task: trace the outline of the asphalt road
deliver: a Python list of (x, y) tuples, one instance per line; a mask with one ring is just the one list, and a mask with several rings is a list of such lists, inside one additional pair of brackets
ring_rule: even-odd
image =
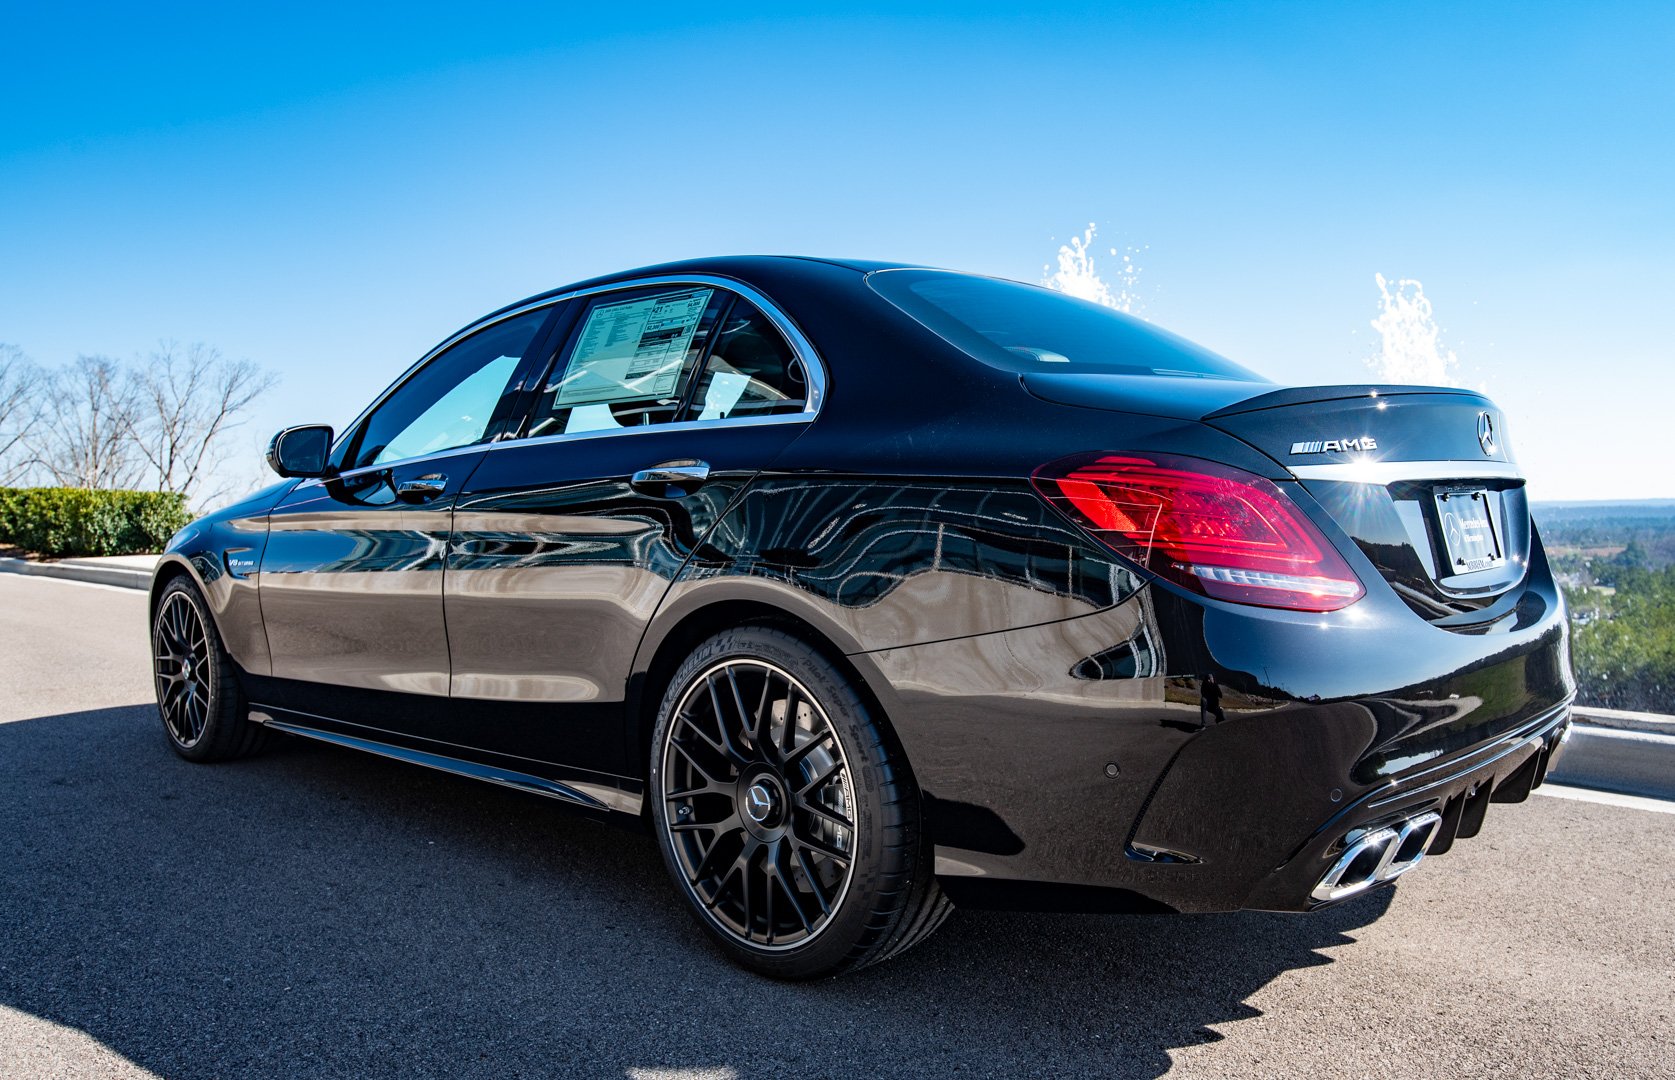
[(1493, 808), (1484, 831), (1382, 893), (1316, 916), (1105, 917), (958, 912), (928, 944), (885, 966), (814, 986), (779, 985), (733, 969), (699, 939), (647, 837), (581, 820), (540, 799), (294, 740), (258, 759), (222, 766), (190, 766), (168, 751), (149, 698), (142, 593), (0, 575), (0, 1077), (829, 1076), (908, 1074), (1158, 1076), (1675, 1076), (1675, 815), (1549, 798)]

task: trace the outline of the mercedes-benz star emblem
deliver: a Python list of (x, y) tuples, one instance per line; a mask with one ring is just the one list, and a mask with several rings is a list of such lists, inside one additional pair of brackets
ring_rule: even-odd
[(1497, 448), (1495, 427), (1490, 412), (1485, 411), (1478, 414), (1477, 425), (1478, 440), (1483, 451), (1487, 455), (1495, 455)]
[(773, 805), (772, 794), (764, 784), (758, 783), (751, 786), (747, 792), (747, 811), (752, 820), (761, 823), (767, 820), (771, 813)]

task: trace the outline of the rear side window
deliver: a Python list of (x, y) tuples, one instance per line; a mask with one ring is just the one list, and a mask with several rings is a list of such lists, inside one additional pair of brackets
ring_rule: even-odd
[(580, 314), (540, 393), (527, 434), (532, 437), (614, 430), (678, 421), (707, 421), (803, 412), (808, 395), (807, 376), (800, 359), (773, 322), (752, 303), (725, 290), (698, 285), (607, 293), (592, 299)]
[(1199, 346), (1121, 312), (1047, 289), (1010, 281), (940, 271), (890, 270), (871, 273), (867, 279), (874, 291), (949, 342), (986, 364), (1018, 373), (1097, 373), (1266, 382), (1262, 376)]
[(533, 437), (634, 427), (671, 421), (679, 414), (691, 387), (692, 376), (716, 321), (730, 297), (709, 287), (684, 286), (672, 289), (644, 289), (605, 294), (588, 301), (541, 391), (527, 434)]
[(740, 297), (723, 317), (685, 419), (709, 420), (803, 412), (807, 396), (807, 375), (784, 336), (757, 307)]

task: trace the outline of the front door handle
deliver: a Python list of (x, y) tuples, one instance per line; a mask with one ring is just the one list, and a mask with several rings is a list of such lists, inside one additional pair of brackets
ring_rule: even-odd
[(396, 493), (399, 500), (409, 503), (426, 503), (445, 493), (448, 477), (440, 474), (431, 474), (402, 482), (397, 486)]
[(631, 477), (630, 486), (639, 493), (661, 498), (680, 498), (692, 493), (706, 482), (710, 469), (706, 462), (693, 459), (684, 459), (665, 462), (655, 466), (635, 472)]

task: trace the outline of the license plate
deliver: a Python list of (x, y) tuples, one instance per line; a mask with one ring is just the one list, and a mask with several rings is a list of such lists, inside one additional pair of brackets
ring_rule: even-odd
[(1489, 569), (1505, 564), (1505, 557), (1490, 508), (1490, 493), (1484, 489), (1439, 489), (1434, 494), (1447, 565), (1444, 577)]

